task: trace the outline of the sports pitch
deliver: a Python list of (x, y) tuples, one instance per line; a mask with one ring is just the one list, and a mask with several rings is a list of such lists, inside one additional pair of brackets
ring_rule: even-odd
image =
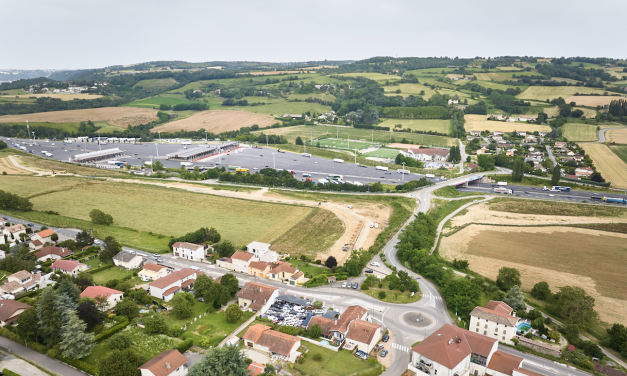
[(334, 148), (338, 149), (353, 150), (357, 149), (358, 150), (366, 149), (374, 146), (379, 144), (374, 144), (370, 142), (351, 140), (326, 139), (325, 139), (321, 139), (313, 142), (313, 146), (319, 143), (321, 147)]

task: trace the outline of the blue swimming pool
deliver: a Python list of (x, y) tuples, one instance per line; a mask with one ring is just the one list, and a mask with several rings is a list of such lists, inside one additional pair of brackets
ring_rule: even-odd
[(329, 345), (329, 342), (325, 340), (320, 341), (320, 343), (324, 345)]
[(518, 325), (517, 330), (517, 331), (526, 332), (530, 330), (531, 328), (530, 324), (526, 323), (522, 323)]

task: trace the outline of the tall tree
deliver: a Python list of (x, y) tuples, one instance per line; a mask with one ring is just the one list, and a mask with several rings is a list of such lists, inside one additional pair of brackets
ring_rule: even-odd
[(457, 314), (463, 317), (467, 317), (474, 308), (479, 305), (481, 293), (482, 291), (478, 286), (468, 279), (463, 278), (461, 279), (455, 279), (449, 282), (443, 290), (442, 293), (447, 305), (450, 310), (457, 310)]
[(220, 284), (226, 288), (232, 298), (235, 295), (239, 289), (239, 283), (237, 279), (233, 274), (229, 273), (223, 275), (220, 280)]
[(565, 286), (560, 288), (560, 291), (552, 295), (548, 300), (547, 308), (551, 311), (567, 318), (569, 322), (582, 326), (586, 328), (593, 324), (597, 321), (598, 315), (594, 308), (595, 306), (595, 299), (590, 296), (580, 287)]
[(551, 291), (547, 282), (543, 281), (542, 281), (535, 284), (531, 291), (531, 295), (536, 298), (540, 300), (545, 300), (551, 295)]
[(41, 334), (46, 344), (51, 345), (57, 344), (59, 341), (59, 331), (62, 325), (61, 318), (61, 314), (57, 309), (55, 302), (55, 291), (50, 287), (46, 287), (41, 293), (37, 301), (37, 314), (38, 322), (41, 332)]
[(509, 305), (512, 309), (517, 310), (524, 310), (526, 307), (524, 300), (524, 297), (521, 290), (519, 286), (515, 285), (508, 291), (508, 293), (502, 301)]
[(54, 302), (55, 308), (59, 313), (62, 324), (64, 324), (68, 322), (70, 318), (72, 313), (76, 310), (77, 304), (71, 297), (63, 293), (57, 292), (54, 298)]
[(76, 235), (76, 244), (82, 248), (86, 246), (91, 245), (94, 243), (94, 239), (90, 234), (90, 233), (84, 230), (83, 230)]
[(513, 268), (506, 267), (502, 267), (499, 271), (496, 281), (497, 286), (504, 291), (509, 291), (514, 285), (521, 286), (522, 284), (520, 278), (520, 273), (517, 269)]
[(117, 303), (115, 308), (116, 314), (120, 316), (124, 316), (130, 321), (139, 316), (137, 304), (129, 298), (124, 298), (121, 302)]
[(235, 248), (231, 242), (227, 240), (225, 240), (218, 244), (216, 251), (220, 258), (221, 257), (228, 257), (232, 256), (235, 252)]
[[(170, 303), (172, 306), (172, 313), (176, 318), (181, 319), (186, 319), (191, 317), (193, 313), (193, 296), (189, 293), (176, 293)], [(191, 301), (185, 296), (188, 295), (192, 297), (192, 301)]]
[[(221, 376), (225, 375), (234, 376), (247, 376), (248, 374), (246, 361), (244, 356), (237, 347), (229, 346), (224, 347), (218, 347), (208, 350), (206, 354), (201, 360), (190, 368), (188, 376)], [(99, 375), (102, 376), (109, 376), (107, 375)]]
[(229, 305), (225, 311), (226, 315), (226, 321), (230, 323), (234, 323), (238, 321), (242, 317), (243, 313), (238, 304), (233, 303)]
[(25, 340), (28, 342), (35, 341), (37, 338), (38, 330), (38, 326), (37, 311), (35, 307), (32, 307), (25, 310), (20, 314), (19, 319), (19, 324), (17, 327), (17, 333), (21, 339)]
[(325, 265), (330, 269), (338, 265), (336, 258), (333, 256), (329, 256), (325, 262)]
[(514, 161), (512, 172), (512, 181), (515, 182), (521, 182), (523, 178), (524, 174), (523, 160), (518, 159)]
[(57, 292), (59, 294), (64, 294), (68, 296), (74, 303), (78, 303), (80, 296), (80, 292), (68, 278), (64, 278), (66, 279), (62, 279), (58, 285)]
[(203, 297), (207, 293), (213, 283), (213, 280), (206, 275), (204, 274), (200, 274), (194, 283), (194, 294), (196, 298)]
[(90, 330), (94, 327), (102, 322), (102, 319), (99, 311), (94, 301), (90, 300), (87, 300), (78, 305), (77, 309), (77, 313), (79, 317), (85, 322), (87, 326), (87, 330)]
[(60, 345), (64, 356), (76, 359), (82, 359), (90, 354), (94, 346), (94, 333), (85, 333), (87, 324), (78, 317), (75, 312), (71, 311), (68, 322), (61, 327), (61, 341)]
[(106, 263), (112, 260), (112, 258), (122, 250), (121, 246), (113, 236), (109, 236), (104, 239), (104, 250), (100, 254), (100, 259), (102, 263)]
[(98, 376), (139, 376), (141, 372), (137, 369), (143, 363), (143, 359), (132, 349), (127, 349), (123, 350), (115, 350), (109, 351), (105, 357), (101, 358), (98, 362)]
[(551, 180), (551, 184), (555, 186), (556, 185), (558, 184), (560, 179), (561, 179), (561, 168), (558, 164), (557, 166), (554, 166)]

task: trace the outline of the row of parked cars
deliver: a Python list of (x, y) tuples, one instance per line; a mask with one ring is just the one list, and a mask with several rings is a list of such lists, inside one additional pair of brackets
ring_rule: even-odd
[(350, 288), (357, 289), (358, 287), (358, 283), (356, 282), (352, 284), (349, 282), (344, 282), (342, 285), (343, 288)]
[(300, 327), (305, 319), (310, 315), (319, 315), (323, 314), (323, 309), (316, 309), (312, 307), (304, 307), (297, 304), (283, 303), (275, 303), (266, 311), (267, 312), (259, 317), (266, 318), (281, 326), (287, 326)]

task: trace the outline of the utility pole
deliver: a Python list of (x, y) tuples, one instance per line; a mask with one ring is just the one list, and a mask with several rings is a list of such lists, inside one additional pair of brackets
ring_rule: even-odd
[(158, 150), (158, 144), (155, 144), (157, 153), (157, 159), (159, 157)]
[(99, 150), (101, 150), (101, 146), (100, 144), (101, 140), (100, 135), (100, 131), (98, 131), (99, 136), (98, 139)]
[(161, 132), (157, 132), (159, 133), (159, 143), (161, 143), (161, 137), (160, 136)]
[(35, 132), (31, 132), (33, 135), (33, 139), (36, 146), (36, 143)]
[(404, 171), (405, 162), (402, 162), (403, 167), (402, 180), (403, 182), (404, 180), (404, 175), (405, 173), (404, 174), (405, 169)]
[(272, 153), (273, 159), (273, 167), (276, 171), (275, 158), (275, 153)]
[(208, 143), (208, 138), (207, 131), (205, 131), (206, 135), (206, 143)]
[(268, 136), (266, 133), (266, 146), (268, 149)]

